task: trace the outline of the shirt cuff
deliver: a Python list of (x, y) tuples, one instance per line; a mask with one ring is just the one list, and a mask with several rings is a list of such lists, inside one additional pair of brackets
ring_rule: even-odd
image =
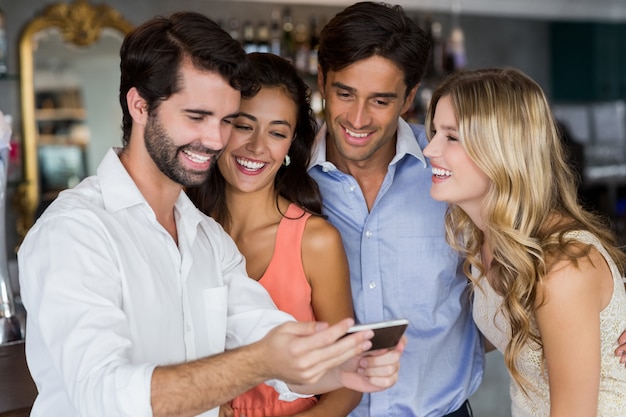
[(155, 365), (151, 364), (143, 364), (139, 365), (122, 365), (117, 368), (115, 374), (115, 395), (117, 407), (121, 416), (152, 416), (151, 395), (151, 380)]
[(289, 402), (291, 402), (301, 398), (308, 398), (314, 395), (302, 394), (296, 393), (291, 391), (285, 382), (274, 379), (271, 380), (265, 381), (265, 384), (274, 388), (279, 394), (279, 400)]

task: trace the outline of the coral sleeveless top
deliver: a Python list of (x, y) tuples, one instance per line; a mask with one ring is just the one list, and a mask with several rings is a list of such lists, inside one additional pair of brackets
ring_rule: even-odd
[[(311, 306), (311, 288), (306, 278), (302, 262), (302, 239), (306, 222), (311, 215), (295, 204), (290, 204), (285, 215), (279, 224), (272, 258), (265, 272), (259, 281), (267, 290), (279, 309), (289, 313), (299, 321), (311, 321), (316, 320)], [(235, 417), (255, 417), (292, 415), (307, 410), (317, 403), (317, 397), (304, 398), (289, 402), (278, 400), (278, 393), (271, 387), (264, 384), (260, 384), (234, 399), (231, 404), (234, 410)]]

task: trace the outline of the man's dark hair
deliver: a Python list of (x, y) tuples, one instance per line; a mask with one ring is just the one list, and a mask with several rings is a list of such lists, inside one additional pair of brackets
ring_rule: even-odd
[(179, 12), (167, 17), (158, 16), (137, 27), (126, 36), (120, 50), (120, 64), (121, 76), (119, 98), (123, 113), (123, 144), (126, 145), (130, 137), (132, 122), (125, 97), (131, 88), (135, 87), (148, 106), (148, 113), (152, 114), (163, 100), (180, 91), (180, 69), (185, 59), (189, 59), (196, 68), (204, 70), (217, 72), (229, 82), (232, 87), (241, 91), (243, 95), (249, 94), (255, 87), (254, 78), (250, 75), (253, 71), (245, 53), (240, 44), (208, 17), (194, 12)]
[(404, 12), (401, 6), (375, 2), (359, 2), (348, 7), (331, 19), (321, 32), (318, 57), (324, 79), (329, 71), (339, 71), (356, 62), (374, 56), (378, 56), (391, 60), (403, 71), (407, 93), (420, 82), (426, 70), (431, 52), (431, 42), (427, 34), (412, 20)]

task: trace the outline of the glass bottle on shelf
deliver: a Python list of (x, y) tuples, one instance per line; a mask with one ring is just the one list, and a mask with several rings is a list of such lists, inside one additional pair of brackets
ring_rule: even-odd
[(244, 50), (248, 53), (257, 52), (258, 48), (256, 43), (255, 34), (255, 28), (253, 24), (250, 20), (246, 20), (243, 24), (242, 29), (243, 40), (243, 44)]
[(241, 41), (240, 30), (240, 20), (234, 17), (229, 19), (227, 24), (228, 28), (228, 30), (227, 30), (230, 35), (234, 40)]
[(274, 9), (271, 14), (270, 33), (270, 52), (276, 55), (281, 55), (282, 50), (281, 46), (282, 42), (282, 36), (281, 17), (279, 9)]
[(296, 24), (294, 32), (295, 32), (294, 39), (295, 50), (294, 55), (294, 65), (299, 72), (304, 73), (308, 73), (309, 67), (309, 33), (306, 24), (302, 22)]
[(294, 27), (291, 15), (291, 11), (288, 7), (283, 9), (282, 18), (282, 32), (281, 51), (281, 55), (286, 59), (294, 63), (294, 52), (295, 47), (294, 42), (294, 34), (293, 36)]
[(441, 22), (433, 21), (431, 25), (431, 31), (433, 42), (432, 57), (432, 61), (434, 73), (435, 76), (440, 77), (444, 74), (444, 46), (442, 38), (442, 27)]
[(257, 42), (258, 40), (257, 46), (258, 52), (267, 53), (271, 51), (270, 44), (270, 29), (268, 25), (265, 21), (260, 21), (257, 26)]
[(5, 26), (5, 16), (4, 12), (0, 8), (0, 77), (6, 76), (8, 71), (7, 58), (7, 44)]
[(309, 46), (308, 69), (308, 73), (312, 75), (317, 75), (318, 69), (318, 54), (320, 33), (320, 29), (323, 25), (318, 25), (318, 18), (315, 16), (310, 16), (310, 25), (309, 29), (310, 31)]

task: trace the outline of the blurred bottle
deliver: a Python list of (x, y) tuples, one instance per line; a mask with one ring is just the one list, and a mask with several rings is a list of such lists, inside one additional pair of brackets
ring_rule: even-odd
[(0, 77), (4, 76), (8, 72), (7, 59), (7, 45), (5, 25), (6, 24), (4, 12), (0, 8)]
[(282, 26), (281, 49), (281, 56), (293, 63), (294, 61), (295, 50), (294, 33), (294, 25), (292, 19), (291, 12), (290, 8), (287, 7), (283, 9), (282, 16)]
[[(18, 135), (18, 130), (13, 130), (9, 143), (10, 147), (7, 171), (7, 181), (12, 182), (18, 182), (22, 177), (22, 164), (21, 141)], [(5, 120), (10, 124), (15, 123), (10, 115), (5, 115)]]
[(309, 67), (309, 31), (306, 24), (302, 22), (296, 24), (295, 28), (294, 41), (295, 48), (294, 57), (294, 64), (297, 70), (303, 73), (308, 73)]
[(318, 24), (318, 20), (316, 16), (311, 16), (309, 25), (310, 25), (309, 51), (308, 64), (308, 73), (312, 75), (316, 75), (318, 71), (318, 54), (320, 34), (321, 29), (323, 26)]
[(244, 50), (248, 53), (257, 52), (258, 48), (255, 37), (255, 28), (250, 20), (246, 20), (243, 24), (242, 29), (243, 40), (243, 44)]
[(234, 17), (228, 20), (227, 26), (227, 30), (230, 35), (233, 39), (241, 42), (240, 29), (240, 20)]
[(448, 72), (452, 72), (461, 70), (465, 68), (467, 64), (467, 61), (465, 51), (464, 34), (462, 29), (457, 26), (452, 29), (447, 40), (446, 51), (445, 70)]
[[(0, 222), (0, 344), (2, 344), (22, 339), (23, 337), (19, 318), (16, 314), (14, 295), (9, 274), (7, 253), (6, 248), (6, 225), (4, 220)], [(5, 218), (7, 199), (7, 171), (9, 160), (10, 139), (12, 136), (12, 117), (8, 115), (4, 115), (0, 111), (0, 220)]]
[(432, 24), (433, 48), (433, 59), (434, 73), (436, 76), (440, 76), (444, 73), (443, 69), (444, 55), (444, 46), (442, 38), (442, 26), (440, 22), (434, 21)]
[(274, 9), (271, 14), (270, 33), (270, 52), (276, 55), (281, 55), (282, 32), (281, 21), (281, 15), (279, 9)]
[(442, 39), (442, 27), (441, 23), (431, 20), (433, 19), (429, 16), (425, 20), (426, 31), (428, 36), (431, 40), (432, 44), (432, 54), (427, 69), (426, 76), (429, 78), (441, 77), (443, 73), (444, 47)]
[(271, 51), (270, 44), (270, 29), (265, 21), (258, 22), (257, 30), (256, 35), (257, 33), (257, 48), (258, 52), (267, 53)]

